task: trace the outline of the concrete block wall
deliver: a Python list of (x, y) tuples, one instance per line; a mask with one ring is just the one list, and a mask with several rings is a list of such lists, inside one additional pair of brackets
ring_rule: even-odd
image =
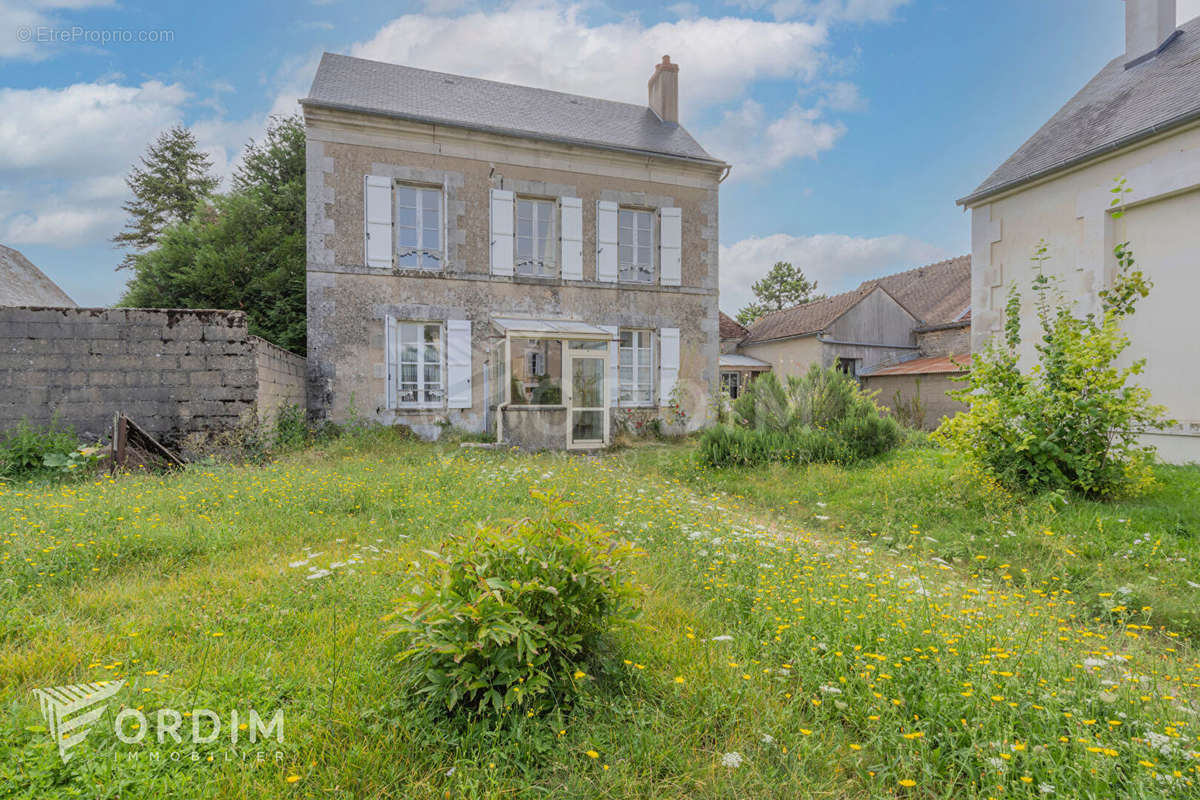
[(267, 424), (274, 420), (280, 408), (292, 405), (306, 408), (306, 359), (256, 336), (250, 336), (254, 348), (257, 382), (256, 400), (258, 420)]
[(124, 412), (145, 429), (171, 444), (204, 438), (255, 421), (259, 399), (259, 369), (256, 343), (249, 334), (244, 312), (214, 310), (0, 307), (0, 432), (11, 428), (24, 419), (43, 425), (56, 418), (83, 436), (99, 438), (110, 430), (113, 413)]

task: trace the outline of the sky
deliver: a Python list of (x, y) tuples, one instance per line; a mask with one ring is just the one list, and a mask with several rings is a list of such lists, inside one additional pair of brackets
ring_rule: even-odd
[[(969, 252), (969, 219), (954, 201), (968, 194), (1108, 61), (1124, 52), (1123, 0), (716, 0), (651, 4), (558, 0), (425, 0), (411, 3), (370, 0), (209, 0), (203, 3), (119, 0), (0, 0), (0, 243), (20, 249), (83, 306), (117, 302), (129, 273), (114, 270), (122, 256), (108, 242), (124, 225), (125, 175), (156, 135), (176, 123), (190, 126), (226, 182), (247, 139), (261, 137), (269, 115), (296, 112), (324, 51), (645, 104), (647, 80), (663, 53), (680, 65), (681, 121), (709, 152), (734, 165), (720, 195), (721, 308), (732, 313), (751, 299), (750, 284), (780, 259), (793, 262), (827, 294), (850, 289), (863, 280)], [(1178, 0), (1180, 22), (1200, 15), (1200, 0)]]

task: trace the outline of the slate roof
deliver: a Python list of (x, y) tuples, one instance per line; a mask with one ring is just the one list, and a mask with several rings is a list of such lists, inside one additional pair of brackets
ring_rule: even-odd
[(1181, 33), (1155, 57), (1127, 69), (1125, 54), (1112, 61), (972, 193), (957, 202), (969, 207), (990, 196), (1131, 144), (1137, 141), (1200, 118), (1200, 17), (1180, 26)]
[(75, 307), (76, 303), (57, 285), (17, 250), (0, 245), (0, 306), (34, 306)]
[(970, 256), (961, 256), (899, 273), (866, 281), (851, 291), (766, 315), (751, 325), (745, 344), (819, 333), (876, 289), (881, 287), (925, 326), (956, 322), (970, 307)]
[(723, 167), (724, 163), (708, 154), (680, 124), (663, 122), (649, 107), (414, 68), (324, 52), (308, 96), (300, 101), (302, 105), (352, 111), (516, 136), (700, 161)]
[(748, 333), (748, 329), (743, 326), (734, 319), (723, 312), (719, 312), (719, 335), (721, 339), (743, 339)]

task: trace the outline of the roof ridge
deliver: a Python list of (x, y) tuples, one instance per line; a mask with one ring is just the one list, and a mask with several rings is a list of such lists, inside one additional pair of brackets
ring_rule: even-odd
[[(642, 110), (652, 110), (648, 104), (639, 104), (536, 86), (527, 84), (502, 81), (470, 75), (434, 70), (395, 62), (324, 51), (322, 57), (332, 56), (421, 72), (431, 75), (470, 80), (497, 86), (514, 87), (529, 91), (557, 95), (567, 98), (581, 98), (594, 101), (619, 105)], [(679, 125), (679, 123), (661, 122), (665, 125)]]

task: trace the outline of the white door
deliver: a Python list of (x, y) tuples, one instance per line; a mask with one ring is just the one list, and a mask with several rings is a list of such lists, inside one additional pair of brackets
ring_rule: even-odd
[(570, 342), (568, 346), (566, 400), (568, 411), (568, 446), (572, 448), (602, 447), (607, 443), (609, 423), (608, 386), (608, 342)]

